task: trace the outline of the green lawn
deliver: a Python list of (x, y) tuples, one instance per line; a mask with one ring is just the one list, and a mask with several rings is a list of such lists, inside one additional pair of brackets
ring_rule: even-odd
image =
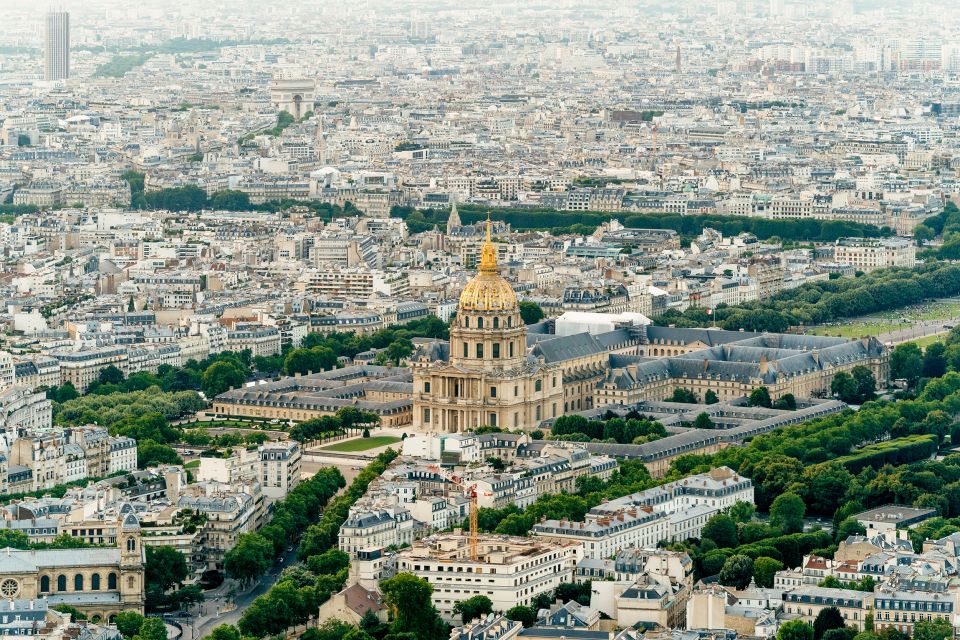
[(338, 451), (343, 452), (355, 452), (368, 450), (400, 442), (401, 438), (390, 436), (376, 436), (368, 438), (360, 438), (341, 442), (324, 447), (320, 450)]
[(915, 340), (909, 341), (922, 349), (937, 341), (942, 341), (946, 336), (946, 334), (935, 334), (922, 337)]
[(822, 326), (810, 327), (806, 332), (809, 334), (823, 336), (838, 336), (848, 338), (857, 338), (869, 335), (877, 335), (897, 330), (900, 326), (892, 323), (880, 322), (849, 321), (838, 326)]
[(187, 469), (194, 469), (199, 468), (201, 461), (198, 459), (187, 462), (187, 463), (184, 464), (184, 468)]
[[(834, 325), (826, 326), (812, 326), (806, 328), (806, 333), (824, 336), (838, 336), (848, 338), (856, 338), (867, 335), (877, 335), (896, 331), (902, 328), (909, 328), (914, 322), (936, 320), (947, 320), (960, 317), (960, 301), (956, 298), (948, 298), (883, 313), (848, 319)], [(903, 318), (906, 323), (900, 323)]]

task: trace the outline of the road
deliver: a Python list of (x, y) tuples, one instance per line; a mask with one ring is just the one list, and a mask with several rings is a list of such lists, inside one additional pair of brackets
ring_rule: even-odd
[[(296, 549), (286, 553), (281, 565), (276, 565), (255, 586), (244, 592), (236, 594), (233, 600), (234, 608), (230, 611), (217, 615), (218, 610), (228, 603), (227, 593), (236, 583), (228, 579), (222, 586), (206, 593), (207, 601), (200, 606), (206, 613), (196, 618), (186, 618), (178, 619), (183, 628), (183, 640), (193, 640), (206, 636), (216, 627), (222, 624), (236, 625), (243, 613), (258, 596), (267, 592), (277, 581), (283, 569), (296, 563)], [(304, 451), (301, 466), (301, 476), (305, 478), (312, 477), (321, 467), (336, 466), (344, 476), (348, 486), (359, 473), (379, 453), (389, 447), (385, 446), (357, 453), (318, 451), (324, 444)], [(382, 429), (377, 434), (402, 436), (400, 430)], [(398, 448), (398, 444), (393, 444), (393, 448)]]
[(267, 592), (277, 581), (283, 569), (296, 563), (297, 558), (296, 549), (286, 553), (281, 565), (275, 565), (255, 586), (244, 592), (236, 594), (233, 600), (235, 607), (230, 611), (218, 615), (216, 611), (227, 603), (226, 595), (232, 582), (228, 580), (219, 588), (207, 593), (208, 600), (202, 605), (208, 613), (197, 618), (192, 626), (188, 623), (188, 619), (180, 620), (184, 630), (184, 640), (191, 640), (206, 636), (216, 627), (222, 624), (236, 625), (244, 612), (257, 597)]
[(950, 330), (945, 325), (955, 326), (955, 320), (932, 320), (916, 322), (910, 325), (904, 325), (902, 329), (877, 335), (878, 340), (885, 344), (891, 343), (898, 344), (918, 339), (927, 336), (945, 333)]

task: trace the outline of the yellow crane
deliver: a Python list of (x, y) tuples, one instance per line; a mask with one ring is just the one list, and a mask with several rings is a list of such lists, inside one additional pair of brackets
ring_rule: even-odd
[(476, 561), (479, 557), (478, 524), (478, 495), (476, 483), (468, 485), (463, 479), (455, 475), (447, 475), (439, 466), (433, 465), (428, 468), (435, 471), (442, 477), (450, 482), (455, 486), (461, 489), (470, 500), (469, 523), (469, 537), (470, 559)]

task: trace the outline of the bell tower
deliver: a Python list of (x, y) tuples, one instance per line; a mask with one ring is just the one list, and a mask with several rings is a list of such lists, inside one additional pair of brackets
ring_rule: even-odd
[(142, 543), (141, 528), (138, 520), (128, 504), (121, 511), (128, 511), (123, 517), (118, 543), (120, 554), (120, 581), (118, 586), (122, 603), (142, 605), (144, 601), (144, 576), (145, 554)]

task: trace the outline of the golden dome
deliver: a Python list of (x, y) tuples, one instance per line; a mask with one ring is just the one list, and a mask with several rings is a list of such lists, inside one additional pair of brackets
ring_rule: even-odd
[(488, 217), (486, 239), (482, 248), (479, 272), (465, 287), (461, 294), (459, 301), (459, 309), (463, 311), (515, 311), (518, 307), (518, 302), (516, 294), (508, 281), (498, 274), (497, 257), (496, 249), (491, 240), (491, 224)]

